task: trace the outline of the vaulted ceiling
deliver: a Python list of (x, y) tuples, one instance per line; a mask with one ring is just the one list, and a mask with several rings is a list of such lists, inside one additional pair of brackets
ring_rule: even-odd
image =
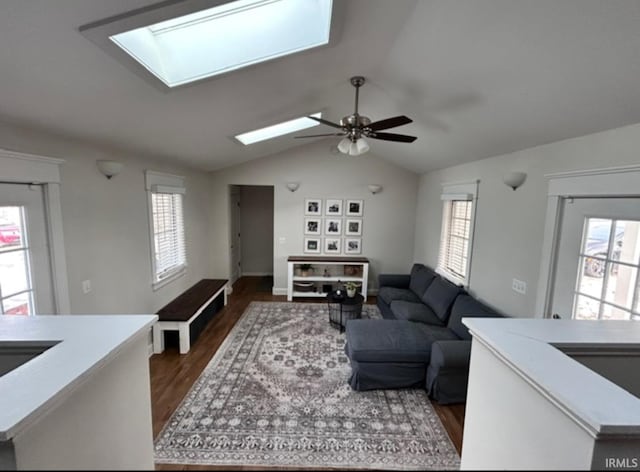
[[(146, 0), (2, 0), (0, 10), (0, 119), (7, 121), (208, 170), (213, 170), (280, 152), (298, 145), (302, 153), (309, 142), (287, 136), (245, 147), (230, 138), (236, 134), (323, 109), (325, 119), (336, 121), (353, 111), (353, 91), (348, 78), (362, 74), (368, 79), (360, 94), (360, 112), (374, 120), (401, 114), (411, 117), (415, 123), (388, 131), (419, 136), (413, 145), (370, 140), (372, 153), (413, 171), (422, 172), (582, 135), (640, 122), (640, 0), (334, 0), (342, 4), (341, 24), (336, 44), (239, 70), (193, 85), (165, 92), (149, 84), (78, 32), (80, 26), (156, 2)], [(339, 138), (324, 138), (329, 154)], [(324, 125), (312, 129), (322, 133)], [(367, 154), (353, 158), (366, 160)]]

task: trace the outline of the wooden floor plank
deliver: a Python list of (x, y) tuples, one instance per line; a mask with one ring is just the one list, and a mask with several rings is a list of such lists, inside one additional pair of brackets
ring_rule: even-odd
[[(187, 354), (180, 355), (177, 347), (168, 347), (162, 354), (154, 354), (150, 359), (153, 432), (155, 439), (189, 390), (218, 349), (230, 331), (252, 301), (286, 301), (286, 296), (275, 296), (270, 293), (257, 291), (261, 277), (242, 277), (233, 286), (233, 292), (228, 298), (228, 305), (214, 316)], [(463, 404), (453, 405), (439, 405), (434, 402), (433, 406), (458, 452), (461, 452), (465, 408)], [(156, 464), (156, 470), (276, 470), (272, 467), (246, 467), (177, 465), (171, 464)], [(295, 300), (319, 303), (317, 298)], [(369, 297), (367, 303), (375, 303), (375, 297)], [(276, 468), (281, 471), (287, 468)]]

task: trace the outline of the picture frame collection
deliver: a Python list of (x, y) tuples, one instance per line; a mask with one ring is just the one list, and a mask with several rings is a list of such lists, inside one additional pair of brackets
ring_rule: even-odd
[(355, 255), (362, 253), (363, 199), (328, 199), (306, 198), (305, 202), (304, 235), (304, 253), (311, 254), (321, 254), (334, 255), (338, 254)]

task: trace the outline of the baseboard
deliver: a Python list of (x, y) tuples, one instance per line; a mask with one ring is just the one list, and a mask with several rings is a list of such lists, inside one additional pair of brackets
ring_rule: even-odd
[(373, 296), (377, 296), (378, 290), (379, 289), (374, 288), (370, 288), (367, 290), (367, 294)]
[(285, 297), (288, 293), (288, 292), (287, 288), (281, 288), (273, 287), (272, 292), (273, 295), (285, 295)]
[(241, 276), (273, 276), (273, 273), (271, 272), (242, 272)]

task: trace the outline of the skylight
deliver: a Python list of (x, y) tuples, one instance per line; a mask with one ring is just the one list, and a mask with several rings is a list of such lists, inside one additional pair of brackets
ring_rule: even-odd
[[(261, 141), (274, 138), (283, 135), (320, 125), (318, 122), (306, 117), (301, 117), (274, 125), (248, 132), (235, 136), (235, 138), (245, 145), (252, 144)], [(314, 117), (321, 118), (322, 116), (321, 112), (309, 115)]]
[(323, 45), (328, 44), (331, 22), (332, 0), (239, 0), (139, 28), (109, 36), (111, 40), (169, 87), (173, 87)]

